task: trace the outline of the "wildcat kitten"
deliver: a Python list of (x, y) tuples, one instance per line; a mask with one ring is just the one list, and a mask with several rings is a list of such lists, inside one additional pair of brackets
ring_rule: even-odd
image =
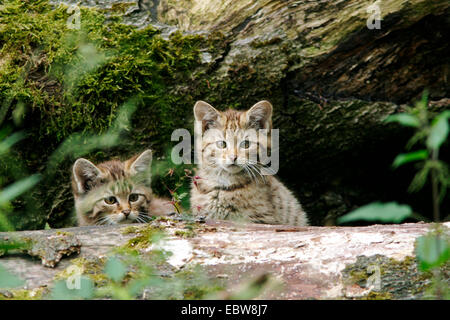
[(78, 223), (80, 226), (91, 225), (106, 225), (132, 223), (136, 222), (143, 223), (148, 222), (151, 215), (164, 215), (173, 211), (172, 206), (168, 200), (155, 198), (150, 187), (150, 166), (152, 159), (152, 150), (148, 150), (123, 162), (116, 160), (112, 160), (95, 165), (91, 162), (82, 158), (76, 160), (73, 167), (72, 186)]
[[(194, 107), (194, 113), (196, 121), (195, 130), (197, 137), (202, 136), (202, 141), (197, 143), (196, 150), (200, 162), (197, 174), (198, 178), (194, 180), (191, 189), (191, 209), (194, 214), (214, 219), (235, 220), (258, 223), (275, 224), (284, 224), (302, 226), (308, 225), (307, 217), (300, 204), (289, 190), (273, 175), (261, 175), (264, 166), (256, 156), (259, 147), (269, 151), (271, 147), (270, 131), (272, 124), (272, 105), (267, 101), (261, 101), (246, 111), (238, 111), (230, 109), (224, 112), (220, 112), (207, 103), (199, 100)], [(260, 129), (268, 129), (268, 136), (250, 134)]]

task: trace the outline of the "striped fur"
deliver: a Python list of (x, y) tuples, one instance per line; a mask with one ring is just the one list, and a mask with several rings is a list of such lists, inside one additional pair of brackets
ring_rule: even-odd
[(92, 225), (124, 224), (138, 222), (143, 223), (149, 221), (150, 216), (164, 215), (173, 211), (173, 207), (168, 200), (154, 197), (150, 186), (150, 175), (149, 171), (152, 154), (150, 149), (124, 162), (113, 160), (95, 165), (91, 162), (82, 158), (78, 159), (73, 166), (72, 183), (77, 218), (79, 226)]
[[(308, 225), (308, 219), (300, 204), (291, 192), (274, 175), (260, 175), (262, 166), (258, 161), (257, 152), (258, 148), (270, 149), (270, 134), (267, 138), (250, 134), (251, 130), (266, 129), (271, 129), (272, 105), (266, 101), (259, 102), (247, 111), (237, 111), (230, 109), (224, 112), (220, 112), (205, 102), (199, 100), (194, 107), (196, 137), (201, 137), (201, 141), (196, 144), (197, 154), (201, 154), (197, 177), (191, 186), (191, 208), (194, 215), (205, 216), (212, 219), (234, 220), (246, 222), (303, 226)], [(249, 142), (247, 147), (246, 140)]]

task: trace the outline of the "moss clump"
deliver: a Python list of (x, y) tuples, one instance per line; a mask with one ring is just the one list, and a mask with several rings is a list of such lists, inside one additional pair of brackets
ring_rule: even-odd
[(0, 300), (41, 300), (46, 293), (48, 292), (47, 288), (41, 287), (33, 289), (28, 290), (26, 289), (11, 289), (6, 291), (0, 292)]
[(176, 230), (174, 234), (177, 236), (184, 238), (192, 238), (196, 236), (196, 233), (191, 229), (187, 229), (185, 230)]
[(111, 11), (123, 14), (124, 13), (131, 7), (135, 5), (134, 3), (130, 2), (123, 2), (119, 3), (113, 3), (111, 6)]
[(74, 266), (80, 271), (82, 275), (89, 277), (97, 286), (101, 286), (106, 284), (110, 281), (104, 273), (104, 266), (105, 268), (106, 259), (102, 258), (88, 259), (81, 257), (80, 258), (76, 258), (70, 261), (72, 264), (64, 270), (57, 274), (54, 279), (55, 281), (68, 279), (73, 273), (73, 268)]
[[(344, 279), (344, 283), (350, 285), (356, 284), (366, 289), (369, 277), (373, 276), (373, 271), (369, 271), (371, 266), (377, 266), (380, 276), (380, 290), (373, 290), (361, 299), (417, 299), (424, 298), (428, 289), (432, 283), (432, 274), (429, 272), (421, 272), (418, 268), (416, 258), (407, 256), (404, 260), (400, 261), (380, 255), (368, 256), (358, 256), (355, 263), (347, 266), (342, 272)], [(448, 275), (449, 266), (444, 266), (443, 271)]]
[(24, 252), (30, 249), (33, 245), (33, 241), (32, 239), (27, 237), (19, 238), (13, 238), (5, 237), (2, 239), (0, 239), (0, 257), (4, 255), (13, 252), (11, 253), (20, 252)]
[(151, 225), (146, 225), (146, 226), (136, 229), (135, 234), (136, 232), (137, 236), (131, 239), (125, 244), (125, 248), (137, 250), (142, 249), (148, 248), (152, 243), (159, 240), (163, 235), (162, 231), (164, 227)]
[(58, 231), (57, 230), (56, 235), (67, 236), (73, 236), (75, 235), (71, 232), (62, 231)]
[(372, 291), (365, 296), (360, 299), (363, 300), (391, 300), (393, 295), (387, 292), (382, 292), (384, 293)]
[(189, 300), (208, 299), (208, 297), (213, 295), (213, 294), (224, 290), (224, 285), (223, 280), (213, 279), (209, 279), (205, 276), (206, 274), (205, 270), (201, 266), (195, 265), (179, 271), (174, 274), (174, 279), (183, 282), (182, 299)]
[(121, 232), (123, 235), (132, 234), (136, 233), (138, 229), (137, 227), (133, 226), (129, 226), (127, 227), (123, 230)]

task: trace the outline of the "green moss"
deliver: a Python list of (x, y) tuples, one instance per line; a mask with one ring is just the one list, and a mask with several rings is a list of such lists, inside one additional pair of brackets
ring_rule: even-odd
[(113, 3), (111, 6), (111, 11), (123, 14), (124, 13), (131, 7), (135, 5), (134, 3), (130, 2), (124, 2), (120, 3)]
[(30, 249), (33, 245), (33, 243), (32, 239), (27, 237), (19, 238), (13, 238), (5, 237), (2, 239), (0, 239), (0, 257), (8, 253), (23, 252)]
[(58, 231), (57, 230), (56, 235), (67, 236), (73, 236), (75, 235), (71, 232), (62, 231)]
[(391, 300), (393, 295), (387, 292), (383, 292), (383, 293), (371, 291), (370, 293), (360, 299), (363, 300)]
[[(368, 279), (373, 276), (373, 271), (369, 271), (371, 266), (376, 266), (380, 274), (380, 284), (381, 288), (377, 291), (373, 290), (362, 299), (379, 299), (384, 298), (389, 299), (424, 298), (432, 283), (433, 275), (429, 272), (424, 273), (417, 269), (417, 260), (413, 257), (408, 256), (404, 260), (400, 261), (380, 255), (375, 255), (369, 257), (363, 256), (359, 256), (354, 264), (348, 265), (342, 272), (345, 285), (351, 285), (356, 284), (362, 288), (366, 287)], [(441, 269), (447, 277), (450, 269), (450, 264)]]
[(277, 44), (283, 41), (282, 40), (280, 37), (273, 37), (267, 40), (259, 41), (252, 41), (250, 45), (255, 48), (265, 47), (269, 45), (276, 44)]
[(192, 229), (188, 229), (186, 230), (179, 230), (175, 231), (175, 235), (184, 238), (191, 238), (196, 236), (196, 234)]
[(184, 300), (191, 300), (206, 299), (213, 294), (218, 292), (224, 290), (224, 283), (217, 280), (209, 279), (205, 277), (201, 277), (200, 275), (205, 274), (205, 270), (198, 266), (194, 266), (194, 267), (183, 270), (176, 273), (174, 277), (176, 279), (181, 279), (184, 283), (182, 295)]
[(10, 289), (6, 292), (0, 292), (0, 300), (41, 300), (46, 293), (47, 289), (43, 287), (38, 287), (40, 288), (30, 289), (31, 290), (23, 289)]
[(134, 226), (131, 226), (127, 227), (123, 230), (121, 232), (123, 235), (132, 234), (136, 233), (138, 229), (138, 228)]
[(135, 232), (137, 236), (127, 241), (125, 248), (138, 250), (147, 248), (155, 241), (159, 240), (163, 236), (162, 232), (163, 228), (159, 226), (147, 225), (136, 229)]
[(91, 259), (87, 259), (83, 257), (75, 258), (76, 259), (71, 260), (71, 265), (59, 273), (54, 277), (54, 281), (63, 280), (68, 279), (72, 275), (73, 271), (73, 266), (77, 267), (81, 272), (81, 274), (90, 278), (95, 284), (99, 286), (107, 284), (109, 280), (105, 274), (103, 273), (106, 261), (106, 259), (102, 258)]

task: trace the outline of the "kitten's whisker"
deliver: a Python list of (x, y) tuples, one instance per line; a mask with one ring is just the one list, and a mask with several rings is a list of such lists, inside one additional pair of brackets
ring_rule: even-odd
[(245, 166), (248, 173), (249, 173), (252, 180), (253, 181), (257, 183), (258, 183), (256, 175), (255, 175), (251, 169), (251, 167), (250, 166), (246, 164)]
[(95, 223), (95, 225), (104, 225), (106, 221), (107, 222), (109, 219), (109, 217), (108, 216), (105, 216), (101, 217), (98, 219), (97, 220)]
[[(266, 170), (270, 173), (274, 175), (276, 174), (275, 170), (270, 167), (269, 166), (258, 162), (252, 161), (248, 161), (249, 164), (254, 165), (257, 167), (263, 167)], [(259, 169), (261, 168), (257, 168)]]
[(259, 177), (260, 177), (264, 185), (266, 182), (265, 177), (262, 175), (261, 174), (256, 166), (252, 164), (253, 165), (249, 165), (249, 166), (258, 176)]
[(141, 222), (141, 223), (145, 223), (149, 222), (150, 218), (146, 213), (142, 213), (140, 212), (136, 219), (137, 220)]
[(137, 216), (135, 220), (140, 223), (146, 223), (146, 222), (142, 217), (138, 216)]
[(252, 181), (254, 181), (254, 177), (253, 175), (249, 170), (247, 166), (247, 165), (244, 164), (243, 169), (244, 167), (244, 169), (247, 173)]
[(273, 175), (277, 174), (276, 173), (275, 170), (268, 166), (263, 164), (257, 164), (260, 166), (264, 168), (264, 170), (266, 170)]
[(265, 180), (261, 175), (257, 169), (258, 168), (256, 168), (252, 165), (248, 166), (250, 167), (253, 172), (254, 172), (256, 177), (258, 178), (258, 183), (259, 181), (260, 179), (264, 185), (265, 184)]

